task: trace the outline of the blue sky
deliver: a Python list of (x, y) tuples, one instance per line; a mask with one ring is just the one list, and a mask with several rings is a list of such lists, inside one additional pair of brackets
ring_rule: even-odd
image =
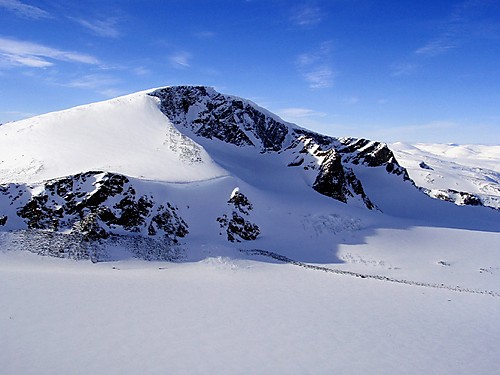
[(251, 99), (287, 120), (329, 135), (365, 137), (385, 141), (500, 144), (500, 0), (431, 1), (343, 0), (319, 1), (252, 0), (203, 1), (175, 0), (81, 0), (0, 0), (0, 123), (109, 98), (154, 87), (183, 84), (201, 84), (215, 87), (218, 91)]

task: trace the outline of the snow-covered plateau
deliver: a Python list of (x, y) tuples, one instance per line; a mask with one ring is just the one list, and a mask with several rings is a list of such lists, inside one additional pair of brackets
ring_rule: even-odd
[(328, 137), (286, 122), (252, 102), (199, 86), (176, 86), (147, 91), (0, 126), (0, 363), (4, 374), (209, 374), (335, 374), (500, 374), (500, 184), (500, 150), (498, 146), (414, 144), (385, 144), (372, 140)]

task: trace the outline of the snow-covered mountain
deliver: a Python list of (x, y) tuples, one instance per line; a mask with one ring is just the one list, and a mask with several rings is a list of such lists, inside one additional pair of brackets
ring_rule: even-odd
[[(21, 242), (40, 253), (98, 260), (111, 259), (117, 247), (147, 259), (174, 259), (191, 256), (194, 245), (258, 241), (258, 246), (274, 249), (285, 245), (294, 255), (309, 242), (309, 232), (334, 221), (332, 232), (343, 230), (353, 222), (373, 220), (377, 214), (367, 214), (368, 210), (409, 218), (456, 217), (456, 208), (427, 198), (416, 186), (387, 145), (363, 139), (337, 138), (322, 135), (285, 122), (275, 115), (247, 100), (219, 93), (211, 88), (194, 86), (179, 86), (138, 93), (4, 125), (0, 130), (0, 229), (11, 232), (12, 243)], [(413, 155), (403, 159), (413, 175), (415, 158), (420, 159), (428, 180), (431, 172), (449, 164), (414, 153), (397, 146), (398, 156)], [(482, 200), (467, 197), (459, 203), (480, 205)], [(442, 197), (424, 184), (420, 184), (431, 196)], [(488, 204), (496, 203), (493, 197), (482, 198)], [(46, 247), (42, 238), (49, 238), (53, 246)], [(496, 215), (482, 210), (480, 216)], [(477, 192), (469, 187), (471, 197)]]
[[(147, 91), (0, 126), (0, 300), (3, 307), (0, 316), (0, 360), (6, 373), (107, 373), (111, 374), (216, 373), (391, 373), (498, 374), (498, 299), (500, 295), (500, 213), (498, 209), (498, 149), (476, 146), (384, 144), (364, 139), (328, 137), (286, 122), (248, 100), (222, 94), (208, 87), (180, 86)], [(95, 264), (54, 258), (91, 259)]]
[(483, 205), (500, 209), (500, 146), (441, 144), (418, 144), (412, 145), (401, 143), (390, 144), (391, 149), (395, 154), (397, 159), (407, 170), (412, 180), (429, 195), (436, 198), (450, 201), (463, 205)]

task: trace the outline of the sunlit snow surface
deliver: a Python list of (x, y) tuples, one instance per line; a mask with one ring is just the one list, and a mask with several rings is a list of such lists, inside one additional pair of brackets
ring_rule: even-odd
[[(291, 265), (238, 259), (237, 254), (209, 257), (194, 263), (165, 263), (129, 261), (96, 264), (36, 256), (26, 252), (0, 253), (0, 300), (2, 304), (0, 319), (0, 360), (4, 374), (82, 374), (95, 373), (118, 374), (275, 374), (361, 374), (495, 374), (499, 372), (500, 298), (488, 295), (401, 284), (311, 270)], [(323, 266), (355, 270), (371, 274), (389, 274), (398, 277), (440, 282), (474, 288), (500, 285), (499, 253), (490, 244), (498, 243), (499, 235), (477, 233), (472, 236), (463, 231), (449, 232), (421, 228), (401, 233), (396, 230), (380, 231), (367, 239), (367, 245), (342, 245), (339, 250), (345, 264)], [(421, 237), (437, 245), (423, 250), (416, 245)], [(450, 242), (463, 243), (467, 243), (451, 250)], [(481, 256), (470, 244), (481, 248)]]
[(99, 170), (115, 172), (138, 178), (174, 182), (180, 182), (202, 180), (223, 176), (227, 173), (215, 164), (203, 149), (192, 140), (182, 135), (159, 110), (157, 100), (144, 92), (140, 92), (111, 100), (82, 106), (65, 111), (56, 112), (9, 124), (0, 127), (0, 183), (19, 182), (36, 182), (46, 179), (65, 176), (86, 171)]

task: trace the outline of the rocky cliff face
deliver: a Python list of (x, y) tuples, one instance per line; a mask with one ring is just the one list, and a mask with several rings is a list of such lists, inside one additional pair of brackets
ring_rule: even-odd
[(360, 202), (370, 210), (376, 207), (365, 194), (362, 183), (357, 177), (350, 165), (362, 164), (368, 167), (384, 167), (388, 173), (399, 175), (405, 180), (410, 180), (405, 169), (398, 164), (393, 154), (385, 144), (361, 139), (328, 137), (285, 123), (266, 111), (245, 100), (217, 93), (214, 89), (204, 87), (180, 86), (157, 90), (150, 94), (159, 99), (161, 111), (178, 127), (186, 129), (203, 138), (216, 139), (226, 143), (242, 147), (254, 147), (262, 153), (276, 152), (281, 153), (290, 153), (292, 160), (288, 163), (288, 167), (300, 167), (314, 174), (311, 187), (319, 193), (345, 203), (355, 200)]
[(170, 87), (154, 91), (151, 95), (160, 99), (162, 112), (177, 126), (189, 128), (196, 135), (210, 139), (217, 139), (227, 143), (239, 146), (256, 146), (261, 152), (272, 151), (280, 151), (288, 133), (288, 127), (262, 112), (246, 101), (218, 93), (213, 89), (200, 86), (181, 86), (179, 87)]

